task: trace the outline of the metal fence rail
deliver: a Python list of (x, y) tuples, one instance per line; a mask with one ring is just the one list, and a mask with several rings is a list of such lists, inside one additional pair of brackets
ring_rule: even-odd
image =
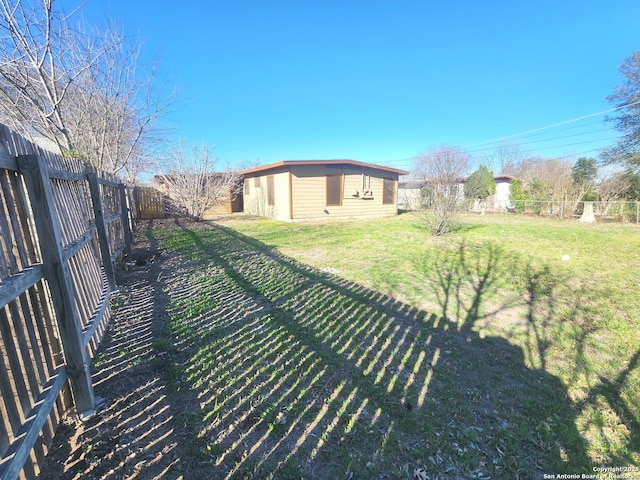
[(90, 373), (90, 362), (108, 324), (110, 294), (116, 287), (113, 261), (124, 251), (130, 248), (132, 220), (130, 216), (128, 189), (114, 177), (87, 168), (83, 163), (47, 152), (0, 125), (0, 465), (0, 479), (35, 478), (64, 411), (73, 405), (80, 415), (91, 414), (96, 405)]

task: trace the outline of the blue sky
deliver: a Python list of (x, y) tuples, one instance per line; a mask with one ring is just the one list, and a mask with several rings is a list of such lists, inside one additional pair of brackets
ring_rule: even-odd
[[(329, 159), (346, 158), (408, 169), (414, 155), (444, 143), (469, 149), (478, 160), (502, 138), (579, 118), (611, 108), (605, 100), (619, 81), (618, 64), (640, 46), (640, 1), (620, 1), (419, 1), (301, 0), (247, 1), (89, 0), (83, 9), (86, 20), (96, 24), (107, 15), (122, 22), (126, 31), (142, 35), (148, 57), (159, 56), (163, 78), (180, 85), (182, 107), (168, 119), (177, 136), (187, 141), (213, 145), (220, 160), (238, 167), (295, 159)], [(615, 143), (616, 133), (603, 124), (604, 115), (598, 115), (508, 139), (530, 154), (551, 157), (597, 155), (597, 148)]]

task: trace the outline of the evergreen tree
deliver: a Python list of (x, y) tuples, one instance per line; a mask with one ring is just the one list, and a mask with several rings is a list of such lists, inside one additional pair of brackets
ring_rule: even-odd
[(631, 56), (624, 60), (620, 67), (620, 73), (623, 79), (623, 83), (616, 86), (613, 94), (607, 97), (607, 101), (618, 107), (617, 114), (606, 118), (622, 135), (618, 141), (617, 145), (604, 151), (601, 156), (602, 160), (606, 163), (622, 163), (636, 170), (640, 169), (640, 51), (634, 51)]
[(466, 181), (464, 185), (464, 193), (466, 198), (473, 199), (485, 199), (496, 192), (496, 183), (494, 179), (493, 174), (485, 165), (480, 165), (478, 169), (474, 172), (471, 175)]
[(593, 158), (582, 157), (577, 159), (576, 163), (572, 166), (572, 179), (574, 184), (579, 185), (593, 185), (598, 174), (597, 160)]

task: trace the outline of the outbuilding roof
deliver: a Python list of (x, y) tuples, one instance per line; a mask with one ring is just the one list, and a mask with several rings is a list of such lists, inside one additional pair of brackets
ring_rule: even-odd
[(407, 175), (409, 172), (403, 170), (372, 164), (346, 159), (340, 159), (336, 160), (286, 160), (246, 170), (239, 172), (243, 175), (247, 175), (257, 173), (263, 173), (267, 171), (282, 167), (293, 166), (322, 165), (325, 166), (338, 166), (342, 165), (369, 168), (401, 175)]

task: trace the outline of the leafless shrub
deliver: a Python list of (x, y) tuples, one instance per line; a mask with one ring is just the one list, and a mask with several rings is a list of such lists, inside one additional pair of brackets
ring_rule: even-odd
[(463, 207), (464, 199), (461, 183), (464, 174), (468, 172), (470, 165), (470, 157), (468, 153), (456, 147), (446, 146), (440, 146), (418, 155), (414, 160), (412, 172), (414, 177), (425, 182), (422, 193), (422, 203), (419, 213), (422, 217), (426, 225), (431, 231), (433, 235), (441, 235), (451, 230), (456, 224)]
[(211, 153), (211, 148), (205, 145), (195, 145), (187, 146), (183, 143), (178, 143), (170, 150), (165, 159), (159, 167), (159, 173), (155, 178), (161, 183), (165, 185), (169, 196), (188, 215), (197, 220), (201, 220), (206, 210), (217, 204), (228, 200), (241, 192), (240, 175), (227, 167), (222, 171), (217, 170), (218, 159)]

